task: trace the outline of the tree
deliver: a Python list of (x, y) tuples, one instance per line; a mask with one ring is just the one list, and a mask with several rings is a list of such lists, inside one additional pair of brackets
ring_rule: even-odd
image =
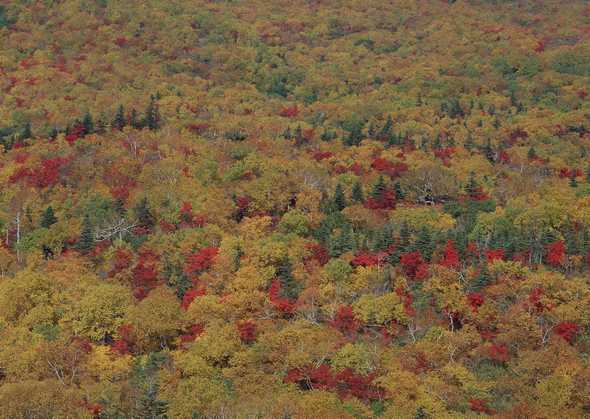
[(364, 201), (364, 196), (362, 186), (362, 184), (358, 181), (353, 185), (351, 197), (352, 201), (359, 203), (363, 203)]
[(124, 108), (121, 104), (118, 108), (112, 124), (112, 126), (116, 129), (121, 130), (126, 126), (126, 122)]
[(82, 124), (84, 128), (84, 134), (91, 134), (95, 132), (94, 129), (94, 124), (92, 116), (89, 112), (85, 112), (87, 113), (83, 116)]
[(333, 199), (334, 204), (335, 208), (339, 211), (343, 210), (347, 205), (345, 196), (343, 190), (342, 186), (339, 182), (336, 187)]
[(148, 197), (143, 197), (138, 203), (134, 209), (135, 214), (140, 226), (147, 228), (152, 228), (155, 224), (155, 219), (151, 212), (147, 198)]
[(155, 130), (159, 129), (161, 121), (160, 118), (159, 107), (156, 100), (156, 98), (153, 94), (150, 98), (150, 101), (146, 109), (145, 114), (144, 121), (144, 126), (148, 127), (151, 130)]
[(94, 239), (94, 230), (88, 215), (85, 215), (83, 220), (81, 232), (76, 246), (79, 251), (85, 254), (91, 251), (94, 247), (95, 240)]
[(46, 210), (42, 213), (40, 222), (40, 226), (44, 228), (49, 228), (50, 226), (54, 224), (58, 221), (54, 213), (52, 206), (48, 206)]

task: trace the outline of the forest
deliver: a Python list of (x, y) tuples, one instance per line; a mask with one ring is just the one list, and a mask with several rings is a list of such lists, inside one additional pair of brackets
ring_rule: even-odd
[(480, 417), (537, 419), (590, 418), (590, 4), (579, 0), (65, 0), (0, 0), (0, 419), (267, 419), (443, 419)]

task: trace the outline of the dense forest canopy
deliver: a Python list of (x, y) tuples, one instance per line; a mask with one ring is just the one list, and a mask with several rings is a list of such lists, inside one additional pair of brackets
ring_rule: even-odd
[(586, 1), (468, 0), (264, 0), (207, 1), (13, 0), (0, 3), (0, 418), (475, 418), (582, 418), (590, 415), (590, 9)]

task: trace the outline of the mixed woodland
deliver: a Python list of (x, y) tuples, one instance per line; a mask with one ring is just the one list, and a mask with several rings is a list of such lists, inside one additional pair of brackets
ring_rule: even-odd
[(330, 418), (587, 418), (590, 411), (590, 6), (582, 0), (289, 0), (127, 0), (0, 0), (0, 418)]

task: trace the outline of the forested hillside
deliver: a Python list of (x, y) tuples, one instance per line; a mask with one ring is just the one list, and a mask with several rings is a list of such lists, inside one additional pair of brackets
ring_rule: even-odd
[(534, 0), (170, 0), (0, 0), (0, 418), (265, 418), (295, 419), (396, 418), (587, 418), (590, 413), (590, 7), (586, 1)]

